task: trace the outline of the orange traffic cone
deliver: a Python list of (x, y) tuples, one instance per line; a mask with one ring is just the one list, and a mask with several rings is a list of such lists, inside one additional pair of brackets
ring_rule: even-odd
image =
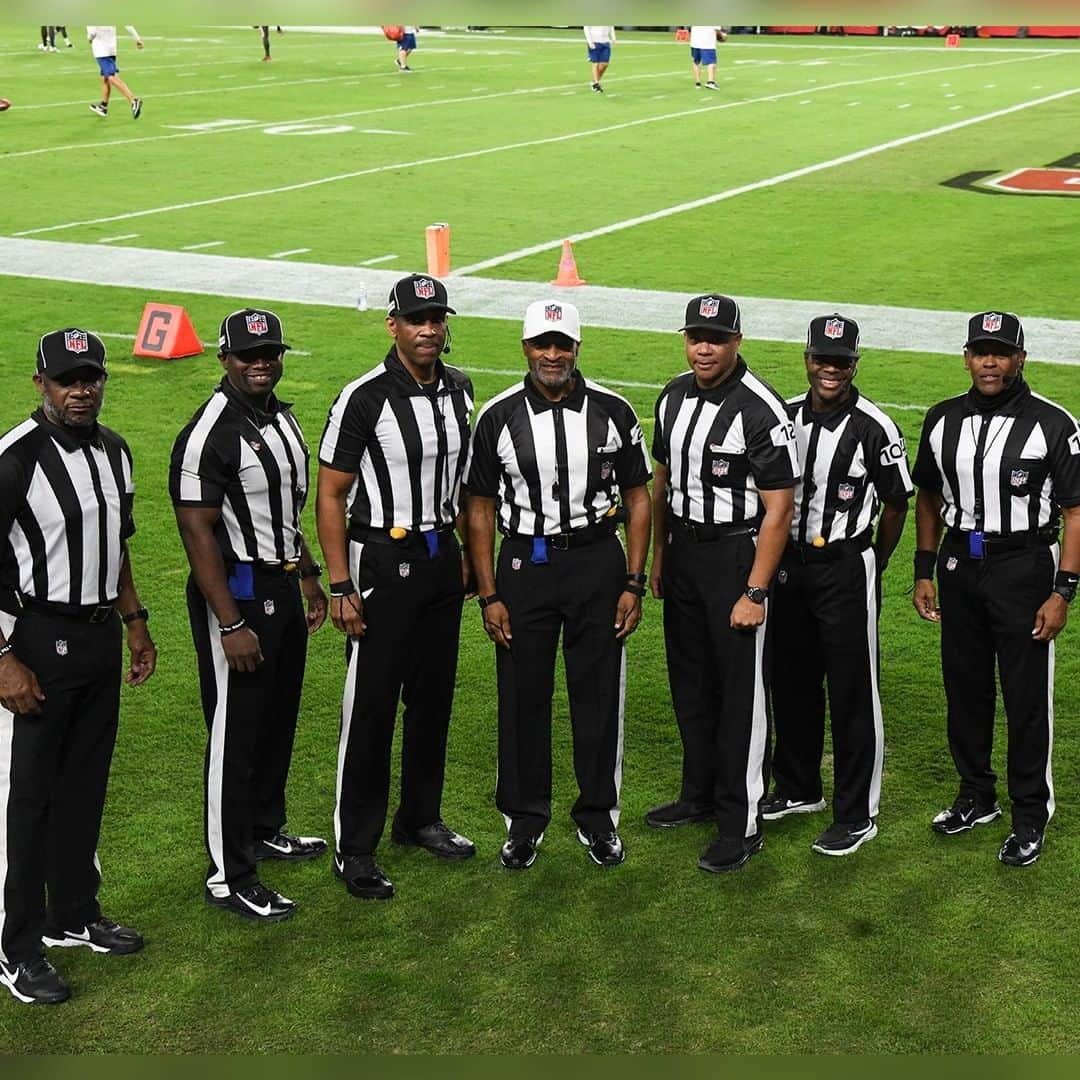
[(562, 253), (558, 270), (557, 277), (551, 284), (559, 286), (579, 286), (585, 284), (585, 280), (579, 277), (577, 268), (570, 240), (564, 240), (562, 246)]

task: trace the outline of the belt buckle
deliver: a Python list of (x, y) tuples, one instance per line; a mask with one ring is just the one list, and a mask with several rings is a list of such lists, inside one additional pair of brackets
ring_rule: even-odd
[(549, 545), (556, 550), (565, 551), (569, 549), (570, 545), (570, 534), (559, 534), (547, 538)]
[(106, 622), (112, 614), (115, 606), (111, 604), (101, 604), (96, 606), (89, 618), (89, 622), (97, 624)]
[(294, 561), (286, 561), (281, 564), (281, 568), (286, 574), (290, 574), (296, 571), (298, 567), (298, 563)]

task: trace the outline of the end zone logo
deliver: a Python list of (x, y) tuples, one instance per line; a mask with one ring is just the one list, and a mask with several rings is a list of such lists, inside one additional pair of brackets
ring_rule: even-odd
[(985, 194), (1080, 196), (1080, 153), (1075, 153), (1062, 159), (1040, 167), (1026, 166), (1009, 170), (982, 170), (969, 172), (942, 182), (942, 185)]

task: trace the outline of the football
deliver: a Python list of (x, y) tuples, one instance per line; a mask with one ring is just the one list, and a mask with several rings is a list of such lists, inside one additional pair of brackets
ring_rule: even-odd
[(0, 111), (5, 111), (11, 107), (11, 103), (8, 99), (4, 98), (0, 98)]
[(404, 26), (383, 26), (382, 31), (387, 39), (393, 41), (400, 41), (404, 34)]

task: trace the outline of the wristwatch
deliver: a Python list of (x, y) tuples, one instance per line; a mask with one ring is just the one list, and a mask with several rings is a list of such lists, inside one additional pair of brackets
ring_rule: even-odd
[(314, 561), (309, 567), (301, 567), (298, 571), (298, 578), (302, 580), (310, 577), (321, 578), (323, 571), (322, 565)]
[(754, 586), (748, 586), (745, 591), (745, 596), (756, 604), (764, 604), (768, 594), (768, 589)]

